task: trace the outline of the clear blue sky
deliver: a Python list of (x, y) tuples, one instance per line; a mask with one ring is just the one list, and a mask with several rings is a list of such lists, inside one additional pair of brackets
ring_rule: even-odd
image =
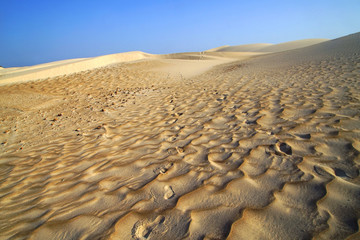
[(253, 43), (275, 43), (308, 38), (328, 38), (332, 39), (360, 31), (360, 0), (251, 0), (247, 1), (233, 0), (156, 0), (13, 0), (0, 0), (0, 65), (6, 67), (31, 65), (70, 58), (89, 57), (114, 53), (138, 50), (153, 53), (164, 53), (194, 51), (200, 51), (224, 45), (235, 45)]

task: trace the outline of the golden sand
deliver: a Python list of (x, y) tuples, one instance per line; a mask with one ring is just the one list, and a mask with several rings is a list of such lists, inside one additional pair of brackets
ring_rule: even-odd
[[(359, 239), (360, 195), (359, 169), (360, 131), (360, 33), (302, 48), (258, 56), (254, 53), (209, 52), (165, 55), (156, 57), (148, 55), (130, 62), (117, 59), (98, 68), (77, 68), (72, 65), (89, 59), (50, 64), (52, 78), (32, 82), (36, 67), (44, 70), (44, 66), (33, 67), (31, 73), (19, 74), (30, 69), (14, 69), (11, 76), (8, 69), (2, 69), (0, 81), (8, 81), (0, 89), (0, 239), (312, 239)], [(65, 69), (80, 70), (56, 77)]]

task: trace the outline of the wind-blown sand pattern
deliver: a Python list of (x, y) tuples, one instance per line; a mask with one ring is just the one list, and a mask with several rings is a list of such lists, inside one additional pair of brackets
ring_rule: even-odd
[[(360, 34), (355, 34), (308, 47), (279, 53), (270, 54), (214, 65), (205, 53), (202, 59), (149, 59), (128, 63), (122, 63), (45, 80), (2, 86), (0, 92), (2, 153), (0, 159), (0, 239), (312, 239), (359, 239), (360, 195), (359, 169), (360, 131)], [(182, 76), (188, 61), (193, 61), (195, 68), (208, 60), (212, 68), (201, 74)]]

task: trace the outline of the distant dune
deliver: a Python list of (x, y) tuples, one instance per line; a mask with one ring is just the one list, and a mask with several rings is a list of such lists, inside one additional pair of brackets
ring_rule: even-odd
[(330, 40), (328, 39), (303, 39), (305, 40), (300, 40), (287, 42), (278, 44), (276, 44), (262, 48), (260, 51), (269, 52), (278, 52), (296, 49), (305, 47), (313, 45), (324, 42)]
[[(236, 58), (241, 55), (231, 54), (231, 52), (247, 52), (251, 55), (257, 55), (262, 53), (275, 52), (279, 52), (304, 47), (326, 41), (326, 39), (307, 39), (276, 44), (270, 44), (266, 43), (252, 44), (233, 46), (223, 46), (205, 51), (208, 56), (200, 56), (199, 52), (189, 53), (163, 54), (158, 55), (145, 53), (139, 51), (122, 53), (106, 55), (97, 57), (72, 59), (53, 62), (26, 67), (0, 68), (0, 85), (36, 80), (37, 79), (42, 79), (89, 70), (118, 63), (135, 61), (145, 59), (173, 59), (196, 60), (201, 57), (203, 60), (207, 57), (208, 60), (220, 57), (229, 59), (230, 58)], [(227, 52), (229, 54), (223, 54)]]
[(144, 53), (139, 51), (114, 54), (106, 55), (97, 57), (72, 59), (53, 62), (26, 67), (0, 68), (0, 85), (30, 81), (38, 79), (42, 79), (89, 70), (118, 63), (135, 61), (145, 59), (173, 59), (196, 60), (200, 58), (203, 60), (208, 59), (206, 60), (214, 59), (214, 56), (218, 61), (220, 56), (224, 60), (231, 58), (237, 58), (241, 55), (231, 54), (233, 52), (247, 52), (251, 55), (256, 55), (271, 52), (279, 52), (304, 47), (326, 41), (326, 39), (307, 39), (277, 44), (270, 44), (264, 43), (233, 46), (224, 46), (204, 51), (208, 56), (202, 55), (198, 52), (190, 53), (162, 54), (157, 55)]
[(300, 40), (287, 42), (278, 44), (261, 43), (255, 44), (251, 44), (232, 46), (225, 46), (212, 49), (206, 51), (230, 52), (278, 52), (296, 49), (305, 47), (316, 44), (321, 43), (325, 41), (328, 41), (328, 39), (303, 39), (305, 40)]
[(222, 49), (224, 49), (228, 47), (230, 47), (230, 45), (225, 45), (223, 46), (222, 46), (214, 48), (207, 50), (205, 51), (208, 52), (214, 52), (218, 51)]
[[(17, 83), (49, 78), (98, 68), (120, 63), (127, 63), (146, 59), (149, 60), (174, 59), (183, 60), (180, 68), (180, 73), (183, 69), (187, 77), (192, 72), (200, 72), (193, 68), (203, 71), (217, 64), (243, 59), (249, 56), (258, 55), (262, 53), (255, 53), (251, 52), (245, 53), (234, 53), (216, 52), (205, 55), (198, 52), (177, 53), (171, 54), (150, 54), (138, 51), (130, 52), (107, 55), (97, 57), (72, 59), (53, 62), (26, 67), (0, 68), (0, 85)], [(213, 61), (199, 62), (199, 60), (215, 60)], [(189, 68), (193, 70), (190, 71), (184, 68)], [(198, 60), (195, 62), (191, 60)], [(175, 69), (179, 70), (177, 66)]]
[(7, 84), (13, 82), (20, 82), (39, 79), (49, 78), (61, 75), (73, 73), (106, 66), (112, 64), (123, 62), (133, 61), (143, 59), (151, 55), (138, 51), (134, 52), (131, 52), (114, 54), (90, 58), (71, 59), (67, 60), (59, 61), (31, 66), (27, 67), (11, 68), (0, 69), (0, 84)]
[(225, 46), (208, 50), (206, 51), (210, 51), (227, 52), (255, 52), (260, 51), (264, 48), (269, 47), (267, 46), (271, 46), (274, 44), (264, 43), (260, 43), (256, 44), (251, 44), (232, 46)]
[(259, 64), (262, 64), (262, 66), (274, 69), (276, 67), (282, 66), (286, 66), (298, 64), (305, 62), (313, 61), (330, 57), (335, 57), (343, 55), (347, 55), (351, 56), (357, 53), (358, 49), (360, 49), (360, 34), (352, 34), (350, 35), (332, 40), (325, 41), (319, 44), (312, 45), (302, 48), (294, 49), (290, 51), (279, 52), (268, 55), (265, 55), (258, 59)]

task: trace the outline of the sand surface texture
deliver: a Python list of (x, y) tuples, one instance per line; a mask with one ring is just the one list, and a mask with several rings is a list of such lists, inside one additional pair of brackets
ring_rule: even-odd
[(360, 159), (360, 33), (299, 49), (254, 57), (250, 54), (238, 56), (239, 60), (224, 60), (224, 55), (198, 54), (172, 55), (160, 58), (141, 59), (134, 62), (120, 63), (45, 80), (0, 86), (1, 141), (0, 166), (0, 239), (312, 239), (359, 239), (360, 195), (359, 167)]

